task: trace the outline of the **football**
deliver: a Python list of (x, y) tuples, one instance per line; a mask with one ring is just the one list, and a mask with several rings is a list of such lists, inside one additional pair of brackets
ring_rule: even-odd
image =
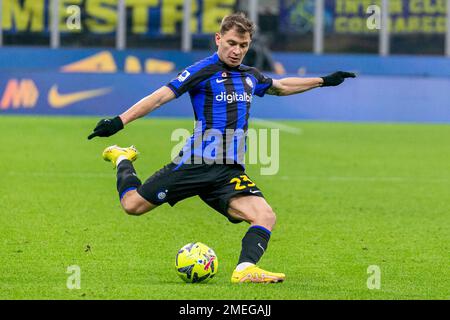
[(218, 268), (218, 259), (213, 249), (200, 242), (196, 242), (187, 244), (180, 249), (177, 254), (175, 263), (176, 271), (182, 280), (188, 283), (194, 283), (207, 282), (217, 274)]

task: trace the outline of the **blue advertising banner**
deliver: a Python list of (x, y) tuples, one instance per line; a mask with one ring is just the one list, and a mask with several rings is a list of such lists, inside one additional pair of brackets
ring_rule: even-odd
[[(122, 73), (139, 74), (143, 73), (154, 74), (163, 74), (173, 72), (178, 72), (213, 53), (213, 51), (194, 51), (187, 53), (176, 50), (145, 50), (141, 49), (120, 51), (114, 50), (88, 49), (62, 49), (54, 50), (42, 48), (5, 47), (0, 49), (0, 72), (29, 71), (51, 71), (69, 73)], [(349, 55), (335, 54), (317, 55), (305, 53), (285, 53), (273, 52), (273, 58), (282, 64), (288, 73), (302, 74), (306, 72), (324, 74), (345, 69), (365, 75), (425, 76), (430, 77), (450, 77), (450, 66), (449, 59), (444, 57), (422, 56), (399, 56), (381, 57), (377, 55)]]
[[(121, 73), (109, 74), (88, 74), (74, 73), (70, 74), (54, 72), (15, 72), (11, 73), (1, 73), (0, 78), (0, 113), (27, 114), (70, 115), (113, 115), (121, 112), (145, 96), (171, 80), (177, 74), (155, 75), (138, 74), (134, 75)], [(183, 107), (176, 112), (170, 107), (164, 111), (164, 116), (189, 116), (192, 112), (186, 96), (173, 105), (179, 105), (181, 100)]]
[(122, 51), (116, 50), (94, 49), (63, 49), (53, 50), (46, 48), (5, 47), (0, 49), (0, 71), (28, 70), (37, 71), (42, 70), (47, 71), (101, 73), (110, 73), (123, 72), (136, 74), (137, 73), (166, 73), (180, 70), (207, 56), (212, 54), (212, 52), (196, 52), (184, 53), (177, 50), (133, 50), (131, 49)]
[[(251, 110), (252, 117), (271, 119), (300, 119), (338, 121), (419, 122), (450, 123), (450, 78), (381, 77), (361, 76), (356, 79), (352, 79), (338, 87), (316, 89), (306, 93), (285, 97), (268, 96), (255, 98)], [(7, 72), (0, 74), (0, 116), (4, 114), (86, 115), (111, 116), (119, 114), (139, 100), (166, 83), (178, 74), (174, 73), (159, 75), (138, 74), (134, 75), (124, 73), (108, 74), (91, 74), (47, 72)], [(194, 117), (188, 93), (156, 110), (151, 116), (178, 117)]]

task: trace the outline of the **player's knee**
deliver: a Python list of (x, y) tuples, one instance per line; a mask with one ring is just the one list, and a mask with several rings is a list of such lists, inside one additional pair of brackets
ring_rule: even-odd
[(147, 201), (143, 198), (134, 190), (128, 192), (123, 196), (121, 200), (121, 204), (123, 209), (127, 214), (136, 216), (141, 215), (148, 212), (157, 207), (157, 206)]
[(261, 210), (258, 215), (257, 220), (256, 222), (261, 225), (272, 230), (276, 223), (276, 215), (272, 208), (268, 207)]
[(147, 212), (149, 210), (145, 210), (139, 203), (132, 201), (123, 201), (121, 202), (123, 210), (129, 215), (133, 215), (136, 216), (141, 215)]
[(273, 229), (276, 223), (276, 219), (277, 219), (275, 212), (270, 208), (267, 210), (267, 214), (266, 216), (267, 222), (271, 227), (271, 229)]
[(138, 210), (137, 206), (131, 203), (127, 202), (122, 202), (122, 207), (126, 214), (127, 213), (129, 215), (138, 215)]

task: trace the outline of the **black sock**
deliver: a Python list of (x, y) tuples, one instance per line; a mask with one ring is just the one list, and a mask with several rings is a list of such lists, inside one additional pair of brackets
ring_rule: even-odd
[(131, 161), (127, 160), (122, 160), (119, 164), (117, 168), (117, 191), (118, 189), (120, 200), (124, 196), (126, 192), (136, 189), (142, 184), (140, 180), (137, 176), (134, 168)]
[(270, 238), (271, 232), (265, 228), (261, 226), (251, 226), (242, 240), (242, 250), (240, 255), (238, 264), (245, 262), (249, 262), (255, 264), (258, 262), (266, 250), (268, 246), (268, 242)]

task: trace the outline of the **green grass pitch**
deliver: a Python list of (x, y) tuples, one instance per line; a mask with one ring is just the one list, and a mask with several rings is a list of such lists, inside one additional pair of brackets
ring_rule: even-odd
[[(142, 154), (134, 164), (142, 181), (170, 160), (170, 151), (176, 143), (170, 141), (171, 132), (178, 127), (191, 130), (192, 120), (143, 119), (130, 124), (125, 130), (110, 138), (85, 139), (100, 118), (89, 117), (35, 117), (1, 116), (0, 121), (0, 177), (0, 299), (450, 299), (450, 293), (450, 125), (324, 123), (316, 122), (283, 122), (283, 124), (301, 129), (301, 134), (280, 131), (280, 170), (276, 176), (262, 176), (258, 165), (248, 166), (248, 174), (262, 190), (279, 218), (267, 250), (260, 263), (261, 267), (288, 275), (284, 283), (272, 285), (231, 285), (230, 277), (239, 255), (241, 239), (249, 226), (244, 223), (233, 225), (194, 196), (172, 207), (165, 205), (142, 217), (128, 216), (121, 210), (115, 188), (115, 173), (110, 164), (101, 159), (101, 151), (110, 144), (128, 145), (135, 144)], [(180, 247), (192, 241), (203, 241), (216, 251), (220, 263), (218, 275), (209, 284), (183, 284), (174, 271), (175, 254)], [(81, 271), (80, 289), (68, 290), (67, 285), (67, 267), (78, 265)], [(368, 289), (368, 268), (371, 264), (380, 267), (380, 289)]]

